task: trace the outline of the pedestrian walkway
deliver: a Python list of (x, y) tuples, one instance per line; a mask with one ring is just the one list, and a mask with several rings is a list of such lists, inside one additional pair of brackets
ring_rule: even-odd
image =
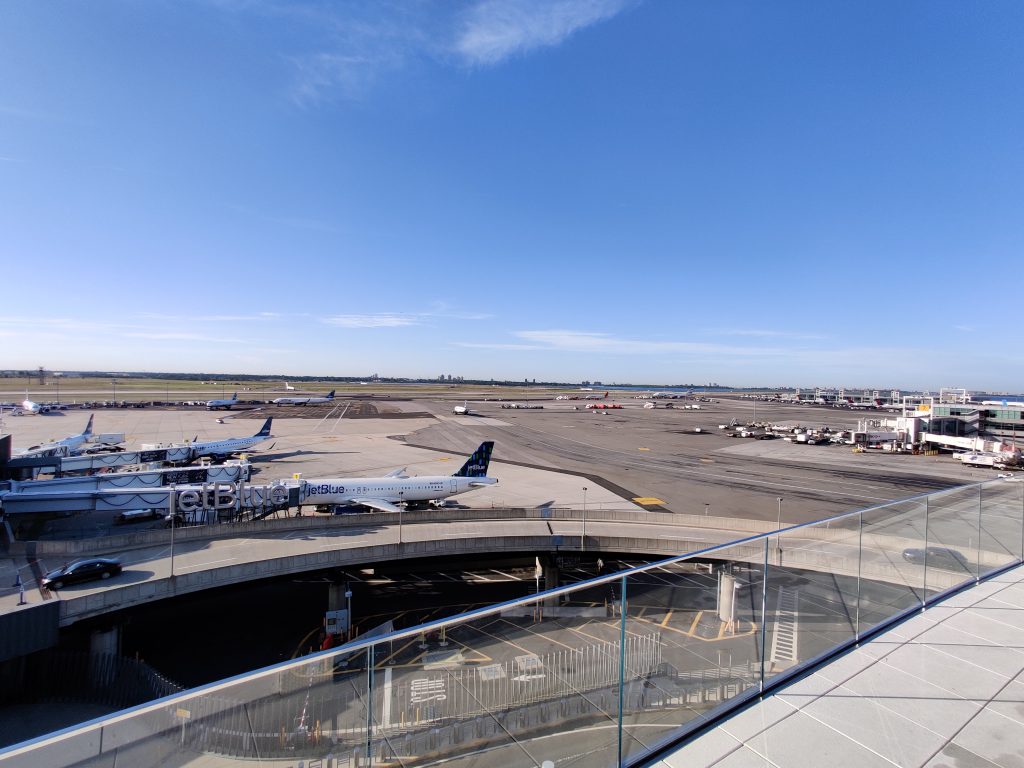
[(899, 766), (937, 768), (1019, 768), (1024, 765), (1024, 567), (1019, 567), (968, 589), (928, 608), (723, 722), (654, 764), (658, 768), (737, 767), (804, 768), (811, 766), (863, 768)]

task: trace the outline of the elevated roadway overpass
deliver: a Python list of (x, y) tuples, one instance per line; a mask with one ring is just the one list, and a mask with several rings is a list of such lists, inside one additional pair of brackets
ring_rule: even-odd
[[(15, 542), (0, 570), (0, 582), (6, 589), (0, 599), (0, 617), (59, 600), (59, 626), (145, 603), (219, 587), (313, 571), (411, 559), (499, 553), (553, 554), (582, 551), (664, 556), (694, 553), (739, 540), (727, 549), (706, 553), (708, 558), (822, 571), (901, 584), (912, 583), (921, 566), (904, 562), (903, 549), (923, 546), (925, 503), (907, 499), (901, 508), (886, 507), (886, 523), (875, 525), (867, 510), (862, 531), (857, 516), (843, 518), (830, 527), (784, 529), (778, 538), (744, 543), (742, 538), (776, 530), (770, 522), (635, 511), (595, 510), (586, 515), (578, 509), (451, 509), (351, 515), (288, 517), (245, 523), (176, 529), (172, 547), (170, 530), (141, 531), (96, 539), (55, 542)], [(66, 587), (58, 595), (38, 588), (34, 577), (69, 560), (88, 555), (120, 556), (126, 571), (113, 580)], [(976, 502), (976, 495), (951, 496), (947, 507), (932, 510), (933, 543), (978, 549), (972, 521), (960, 519)], [(997, 528), (1001, 504), (1008, 518), (1021, 513), (1020, 485), (1006, 485), (1005, 498), (989, 494), (986, 513), (989, 522), (982, 534), (982, 559), (997, 559), (1005, 552), (1020, 554), (1022, 542), (1002, 541)], [(10, 587), (21, 573), (26, 605), (19, 605), (20, 592)], [(949, 534), (936, 537), (936, 532), (947, 517)], [(950, 583), (963, 576), (950, 573)], [(943, 580), (941, 572), (929, 578)]]

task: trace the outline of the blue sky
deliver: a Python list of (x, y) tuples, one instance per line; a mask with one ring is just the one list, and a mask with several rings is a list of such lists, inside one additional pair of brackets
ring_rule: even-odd
[(623, 382), (985, 389), (1019, 391), (1024, 383), (1019, 276), (1024, 235), (1024, 3), (915, 2), (567, 0), (328, 2), (261, 0), (101, 0), (91, 3), (6, 0), (0, 8), (0, 250), (6, 276), (0, 313), (0, 367), (413, 376)]

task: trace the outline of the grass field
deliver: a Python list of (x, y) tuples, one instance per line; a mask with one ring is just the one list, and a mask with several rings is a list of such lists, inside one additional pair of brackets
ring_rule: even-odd
[(0, 378), (0, 402), (19, 402), (27, 397), (38, 403), (73, 403), (77, 401), (172, 401), (229, 398), (237, 391), (240, 400), (270, 400), (278, 397), (308, 394), (322, 395), (334, 388), (337, 398), (353, 398), (385, 395), (404, 398), (479, 399), (486, 397), (509, 399), (552, 398), (558, 393), (575, 391), (575, 388), (513, 385), (479, 385), (463, 384), (370, 382), (366, 384), (320, 381), (291, 383), (295, 390), (286, 390), (282, 380), (269, 380), (212, 382), (201, 378), (189, 379), (74, 377), (50, 377), (41, 385), (36, 377)]

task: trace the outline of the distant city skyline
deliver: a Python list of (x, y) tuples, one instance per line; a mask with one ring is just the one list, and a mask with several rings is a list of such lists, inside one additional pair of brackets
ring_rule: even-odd
[(427, 378), (444, 369), (472, 379), (575, 381), (720, 381), (736, 387), (871, 381), (914, 390), (950, 386), (1013, 392), (1024, 388), (1014, 269), (1024, 246), (1024, 100), (1019, 98), (1024, 65), (1024, 4), (998, 0), (976, 6), (945, 0), (669, 3), (644, 0), (477, 0), (368, 4), (319, 0), (195, 0), (185, 3), (8, 1), (0, 33), (0, 245), (7, 278), (0, 317), (0, 367), (193, 371)]

